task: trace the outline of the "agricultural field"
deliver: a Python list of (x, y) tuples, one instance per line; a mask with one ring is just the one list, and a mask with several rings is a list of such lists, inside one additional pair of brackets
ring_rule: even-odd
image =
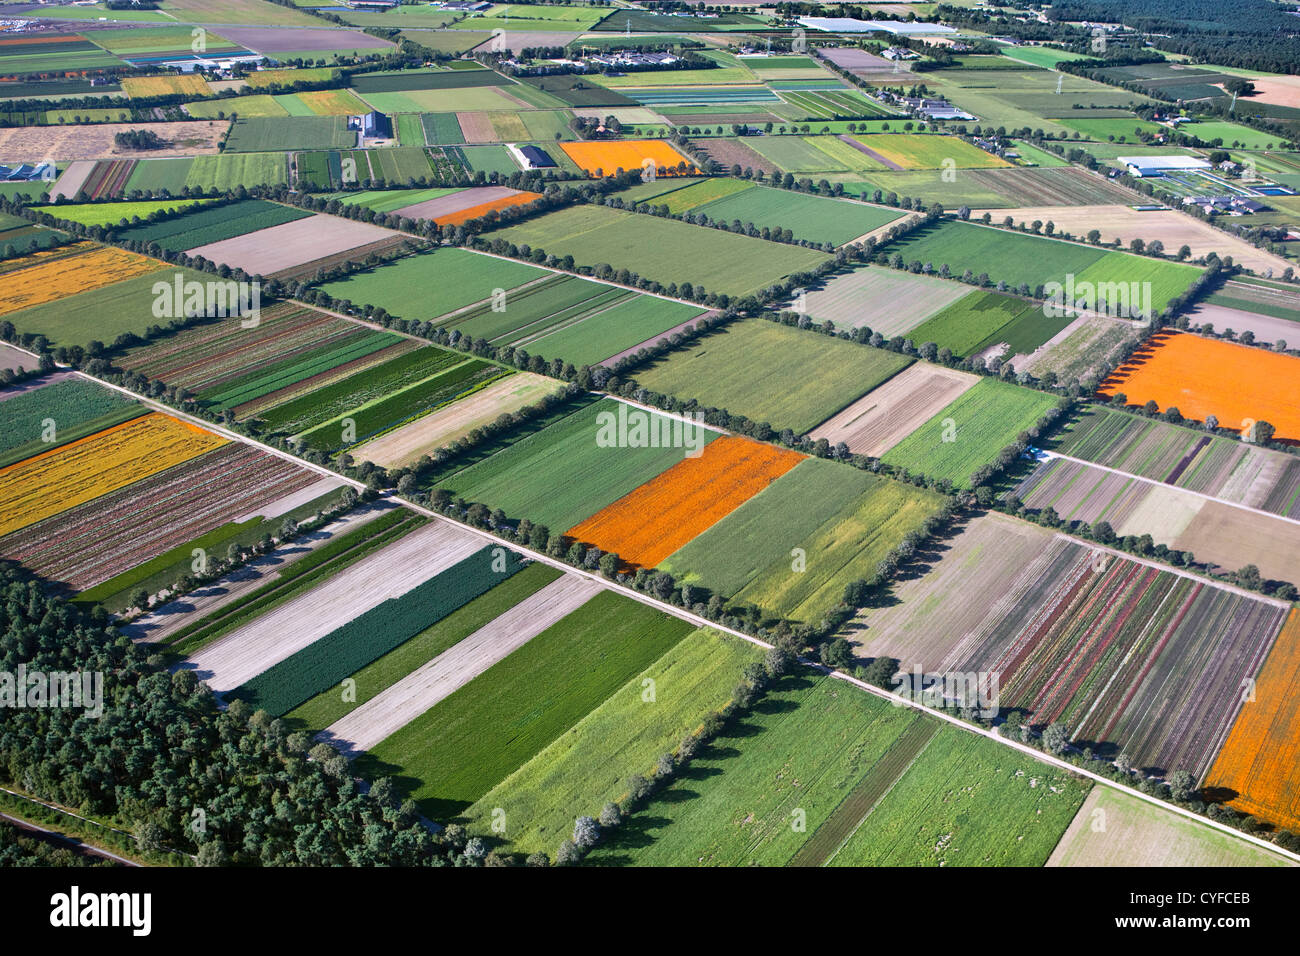
[[(719, 436), (701, 425), (677, 426), (678, 444), (620, 446), (600, 440), (601, 430), (616, 426), (622, 404), (608, 398), (588, 403), (542, 429), (534, 431), (485, 458), (437, 480), (436, 485), (470, 501), (502, 509), (510, 519), (527, 518), (556, 532), (572, 527), (646, 483), (685, 458), (689, 452), (704, 449)], [(644, 413), (642, 429), (658, 435), (667, 430), (671, 436), (673, 421), (656, 413)]]
[(657, 171), (665, 171), (670, 174), (683, 169), (687, 172), (694, 172), (694, 164), (663, 140), (628, 140), (615, 142), (599, 141), (581, 141), (561, 143), (559, 148), (584, 171), (592, 176), (613, 175), (619, 170), (633, 170), (646, 168), (651, 164)]
[(445, 819), (458, 815), (537, 754), (695, 629), (690, 624), (613, 593), (601, 591), (519, 648), (367, 751), (353, 766), (368, 776), (381, 776), (397, 768), (407, 794), (432, 818)]
[[(848, 693), (833, 680), (801, 675), (784, 678), (769, 695), (771, 703), (730, 726), (693, 762), (691, 772), (668, 787), (586, 858), (597, 865), (807, 865), (851, 863), (880, 854), (900, 865), (1043, 865), (1084, 798), (1088, 785), (952, 728), (936, 728), (929, 719), (867, 695)], [(788, 825), (794, 807), (806, 813), (805, 833)], [(947, 800), (934, 800), (935, 782), (949, 779)]]
[(741, 320), (709, 334), (633, 373), (638, 382), (647, 388), (717, 407), (799, 433), (812, 429), (911, 364), (911, 358), (759, 319)]
[(664, 472), (565, 532), (567, 537), (618, 555), (629, 568), (654, 566), (805, 460), (801, 454), (739, 437), (726, 436), (709, 443), (698, 456), (688, 456)]
[(157, 244), (160, 248), (174, 252), (184, 252), (259, 230), (312, 216), (310, 212), (261, 200), (249, 199), (217, 206), (195, 208), (178, 217), (161, 222), (133, 226), (119, 232), (118, 238)]
[(783, 245), (745, 236), (600, 206), (584, 205), (571, 207), (491, 232), (491, 237), (544, 249), (549, 255), (572, 256), (577, 263), (594, 265), (606, 263), (617, 270), (624, 268), (665, 284), (691, 284), (697, 297), (703, 290), (736, 297), (751, 295), (777, 279), (813, 267), (826, 260), (825, 253)]
[(921, 361), (912, 365), (814, 429), (808, 435), (815, 440), (825, 439), (833, 445), (844, 442), (853, 453), (879, 457), (977, 383), (977, 376)]
[(50, 213), (58, 218), (88, 226), (118, 226), (124, 222), (128, 225), (144, 219), (156, 212), (180, 212), (207, 204), (210, 200), (196, 199), (176, 199), (113, 203), (65, 204)]
[[(839, 273), (808, 288), (801, 306), (814, 320), (831, 320), (837, 329), (868, 327), (887, 337), (905, 334), (928, 318), (969, 293), (967, 288), (957, 283), (876, 266), (860, 266), (848, 272)], [(800, 303), (792, 303), (785, 308), (793, 308)]]
[(1250, 422), (1267, 421), (1275, 427), (1277, 440), (1300, 440), (1300, 403), (1275, 387), (1276, 382), (1293, 381), (1300, 368), (1300, 360), (1287, 355), (1185, 333), (1171, 332), (1158, 334), (1102, 385), (1098, 392), (1108, 398), (1124, 393), (1129, 404), (1141, 405), (1154, 400), (1162, 411), (1175, 406), (1185, 418), (1203, 423), (1211, 414), (1227, 428), (1248, 428)]
[[(246, 230), (238, 235), (202, 243), (186, 250), (188, 255), (242, 270), (251, 275), (274, 275), (322, 260), (346, 260), (352, 251), (373, 248), (376, 244), (395, 245), (403, 239), (398, 233), (372, 224), (323, 214), (287, 217), (296, 210), (286, 209), (285, 213), (272, 213), (258, 222), (266, 222), (265, 226), (250, 224), (248, 216), (238, 221)], [(171, 241), (191, 241), (194, 234), (188, 233)]]
[(1093, 789), (1047, 862), (1046, 866), (1100, 867), (1231, 867), (1288, 865), (1281, 857), (1199, 823), (1187, 819), (1109, 787), (1099, 786)]
[(358, 132), (347, 129), (345, 117), (335, 116), (287, 116), (273, 117), (241, 116), (232, 125), (226, 141), (225, 151), (235, 153), (250, 153), (276, 151), (349, 148), (357, 145)]
[(916, 343), (932, 342), (960, 357), (978, 355), (997, 346), (1006, 346), (1012, 354), (1031, 352), (1050, 339), (1074, 320), (1069, 314), (1057, 318), (1047, 317), (1043, 305), (997, 292), (973, 291), (909, 332), (909, 337)]
[(84, 379), (68, 377), (45, 380), (39, 387), (5, 397), (3, 406), (6, 422), (4, 434), (0, 438), (0, 468), (86, 437), (144, 414), (147, 410), (137, 402)]
[(1231, 802), (1231, 806), (1281, 827), (1293, 830), (1300, 828), (1300, 812), (1296, 784), (1296, 728), (1300, 717), (1294, 692), (1300, 653), (1300, 613), (1292, 610), (1256, 680), (1253, 699), (1244, 700), (1232, 728), (1203, 781), (1208, 790)]
[(1052, 396), (993, 379), (983, 379), (883, 455), (881, 459), (892, 465), (950, 481), (958, 487), (968, 486), (971, 475), (983, 465), (991, 463), (1002, 449), (1016, 440), (1020, 433), (1032, 427), (1057, 402)]
[[(847, 584), (870, 576), (881, 558), (936, 510), (940, 499), (932, 494), (819, 459), (805, 459), (672, 554), (660, 566), (682, 581), (760, 608), (777, 616), (814, 623), (838, 603)], [(792, 547), (804, 551), (802, 564), (792, 559)]]

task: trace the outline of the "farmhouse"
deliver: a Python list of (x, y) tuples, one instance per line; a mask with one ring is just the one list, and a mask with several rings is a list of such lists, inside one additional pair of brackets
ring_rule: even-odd
[(1167, 170), (1198, 170), (1211, 168), (1211, 164), (1203, 158), (1191, 156), (1136, 156), (1134, 157), (1118, 157), (1117, 161), (1124, 164), (1129, 173), (1139, 178), (1163, 175)]
[(527, 168), (537, 169), (542, 168), (556, 168), (556, 163), (546, 152), (537, 146), (526, 145), (517, 149)]
[(364, 114), (348, 116), (347, 128), (351, 130), (358, 130), (364, 138), (393, 138), (393, 132), (391, 120), (385, 114), (375, 111)]

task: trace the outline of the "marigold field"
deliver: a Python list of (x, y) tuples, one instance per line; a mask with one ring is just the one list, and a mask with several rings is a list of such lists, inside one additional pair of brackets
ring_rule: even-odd
[(469, 207), (447, 215), (436, 217), (433, 221), (439, 225), (459, 225), (470, 220), (479, 218), (495, 210), (499, 210), (529, 203), (541, 198), (541, 194), (526, 191), (522, 191), (489, 202)]
[(598, 169), (605, 176), (612, 176), (620, 168), (626, 171), (641, 169), (646, 158), (653, 160), (657, 169), (662, 168), (673, 170), (683, 161), (687, 163), (689, 173), (697, 171), (692, 163), (663, 140), (628, 140), (624, 141), (581, 141), (560, 143), (561, 147), (570, 158), (587, 173), (594, 175)]
[(1295, 690), (1300, 686), (1300, 611), (1293, 609), (1255, 683), (1255, 701), (1245, 701), (1225, 743), (1207, 774), (1205, 784), (1210, 791), (1233, 791), (1231, 806), (1293, 831), (1300, 830), (1300, 697)]
[(112, 247), (89, 248), (76, 255), (59, 258), (30, 256), (31, 264), (7, 273), (0, 295), (0, 316), (100, 288), (166, 268), (166, 263)]
[(1247, 420), (1271, 422), (1277, 439), (1300, 442), (1300, 396), (1294, 385), (1300, 378), (1300, 358), (1186, 333), (1160, 334), (1100, 386), (1099, 393), (1108, 397), (1122, 392), (1130, 405), (1142, 405), (1153, 399), (1162, 411), (1175, 406), (1184, 417), (1203, 422), (1208, 415), (1215, 415), (1223, 427), (1241, 428)]
[(699, 457), (687, 458), (566, 532), (569, 537), (618, 554), (624, 563), (634, 566), (653, 567), (804, 460), (801, 454), (733, 436), (725, 436), (710, 443)]
[(226, 439), (170, 416), (152, 413), (0, 470), (0, 536), (9, 533), (147, 477), (226, 443)]

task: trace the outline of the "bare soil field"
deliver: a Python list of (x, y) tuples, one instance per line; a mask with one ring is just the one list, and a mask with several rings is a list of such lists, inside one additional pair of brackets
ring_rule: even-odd
[[(516, 195), (521, 191), (502, 186), (490, 187), (474, 187), (394, 210), (395, 214), (403, 217), (415, 219), (433, 219), (454, 214), (463, 210)], [(475, 115), (486, 116), (487, 114), (480, 113)]]
[(350, 758), (373, 747), (587, 602), (602, 589), (598, 583), (574, 574), (565, 574), (361, 705), (319, 734), (317, 738), (328, 742)]
[[(1174, 254), (1184, 243), (1191, 248), (1193, 258), (1199, 258), (1212, 251), (1222, 256), (1231, 255), (1236, 263), (1261, 272), (1269, 268), (1279, 275), (1288, 266), (1286, 260), (1258, 249), (1249, 243), (1229, 235), (1202, 221), (1173, 210), (1139, 211), (1125, 205), (1102, 205), (1080, 206), (1047, 205), (987, 210), (998, 222), (1009, 215), (1018, 223), (1037, 220), (1054, 222), (1057, 229), (1081, 238), (1094, 228), (1100, 231), (1103, 243), (1119, 239), (1125, 248), (1132, 239), (1140, 238), (1149, 244), (1156, 239), (1162, 242), (1168, 255)], [(986, 210), (972, 210), (972, 218), (979, 218)]]
[(203, 648), (179, 666), (193, 671), (219, 693), (234, 689), (266, 669), (306, 647), (348, 621), (391, 598), (398, 597), (482, 548), (482, 540), (446, 522), (435, 521), (348, 567), (307, 592), (279, 606)]
[(891, 590), (894, 601), (889, 607), (862, 610), (844, 634), (868, 656), (886, 655), (899, 659), (906, 669), (916, 665), (927, 671), (940, 671), (944, 662), (963, 659), (969, 639), (979, 640), (983, 625), (998, 623), (1033, 583), (1041, 578), (1058, 554), (1077, 546), (1043, 528), (992, 511), (970, 521), (958, 534), (940, 544), (925, 573), (905, 572)]
[(60, 195), (70, 200), (74, 198), (83, 187), (95, 167), (95, 161), (83, 160), (70, 163), (49, 193), (49, 200), (54, 202)]
[(299, 266), (306, 262), (343, 253), (356, 248), (396, 237), (393, 231), (368, 223), (323, 214), (319, 214), (240, 236), (186, 250), (189, 256), (198, 256), (255, 274), (267, 275)]
[(559, 390), (560, 383), (547, 377), (527, 372), (519, 372), (501, 379), (450, 406), (416, 420), (353, 449), (352, 453), (357, 460), (364, 459), (386, 468), (404, 467), (413, 463), (422, 456), (467, 435), (472, 431), (493, 421), (503, 414), (511, 413), (540, 400), (547, 394)]
[(813, 430), (809, 435), (814, 439), (825, 438), (833, 444), (844, 442), (855, 453), (879, 457), (979, 381), (978, 376), (918, 361)]
[(819, 51), (826, 60), (856, 75), (889, 74), (899, 72), (899, 64), (858, 48), (824, 48)]
[(1243, 103), (1260, 102), (1300, 109), (1300, 76), (1250, 76), (1250, 82), (1255, 86), (1255, 91), (1249, 98), (1242, 100)]
[(777, 171), (776, 165), (754, 150), (737, 140), (717, 138), (690, 140), (689, 144), (693, 149), (706, 155), (722, 166), (729, 167), (737, 164), (743, 168), (761, 169), (769, 175)]
[(1139, 329), (1127, 323), (1106, 317), (1088, 316), (1075, 321), (1031, 354), (1016, 356), (1013, 363), (1017, 372), (1028, 371), (1038, 377), (1053, 370), (1064, 383), (1076, 378), (1083, 380), (1095, 371), (1103, 360), (1121, 343), (1137, 336)]
[(327, 270), (348, 260), (363, 260), (372, 253), (381, 253), (406, 241), (407, 237), (399, 233), (392, 233), (382, 239), (326, 256), (312, 259), (295, 266), (278, 271), (267, 277), (281, 280), (314, 278), (318, 271)]
[(483, 112), (457, 112), (457, 121), (464, 139), (465, 143), (497, 142), (498, 138), (491, 122), (490, 114)]
[(813, 319), (833, 321), (838, 328), (867, 326), (887, 337), (904, 334), (941, 310), (969, 293), (971, 288), (961, 283), (912, 274), (883, 267), (867, 266), (829, 278), (823, 287), (806, 293), (806, 310)]
[(1084, 802), (1045, 866), (1100, 867), (1189, 867), (1278, 866), (1289, 865), (1285, 859), (1237, 838), (1105, 786), (1095, 786)]
[[(35, 163), (56, 159), (60, 161), (135, 158), (162, 158), (216, 154), (218, 141), (229, 125), (229, 120), (199, 120), (186, 122), (96, 124), (63, 126), (29, 126), (0, 129), (0, 154), (10, 163), (28, 162)], [(119, 149), (113, 140), (117, 133), (142, 129), (151, 130), (170, 145), (156, 150), (137, 150)]]
[(1211, 303), (1200, 303), (1188, 311), (1187, 316), (1193, 327), (1204, 324), (1212, 325), (1216, 333), (1229, 329), (1239, 334), (1244, 331), (1252, 331), (1257, 342), (1273, 343), (1283, 341), (1293, 348), (1300, 344), (1300, 323), (1285, 319), (1253, 312), (1249, 312)]
[(1215, 502), (1206, 502), (1198, 516), (1176, 539), (1172, 545), (1178, 549), (1192, 551), (1200, 561), (1214, 561), (1226, 570), (1236, 570), (1247, 564), (1255, 564), (1264, 577), (1289, 582), (1300, 586), (1300, 525), (1269, 516), (1257, 514)]
[[(564, 47), (580, 35), (580, 31), (557, 32), (553, 31), (520, 31), (504, 29), (502, 33), (506, 48), (517, 53), (527, 48), (548, 47)], [(492, 41), (488, 38), (480, 47), (488, 46)]]
[(9, 369), (15, 371), (35, 369), (38, 365), (39, 360), (25, 352), (13, 348), (7, 345), (0, 344), (0, 369)]

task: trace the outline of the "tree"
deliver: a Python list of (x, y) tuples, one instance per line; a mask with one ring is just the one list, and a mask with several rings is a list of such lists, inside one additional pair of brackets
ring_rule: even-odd
[(573, 840), (566, 839), (561, 844), (557, 851), (555, 859), (556, 865), (563, 866), (573, 865), (579, 862), (581, 858), (581, 852)]
[(1253, 564), (1247, 564), (1240, 569), (1235, 573), (1234, 577), (1238, 586), (1253, 590), (1259, 589), (1263, 581), (1261, 573), (1257, 566)]
[(613, 802), (607, 802), (601, 810), (599, 818), (599, 822), (602, 827), (610, 828), (619, 826), (622, 821), (622, 813), (618, 804)]
[(1260, 444), (1267, 444), (1272, 438), (1275, 432), (1274, 426), (1270, 423), (1264, 420), (1260, 420), (1255, 422), (1251, 429), (1250, 436), (1250, 441)]
[(130, 605), (142, 611), (147, 610), (149, 603), (149, 599), (150, 595), (147, 589), (140, 587), (131, 592), (130, 601)]
[(1069, 743), (1067, 729), (1062, 723), (1052, 723), (1047, 726), (1042, 735), (1043, 745), (1048, 752), (1055, 755), (1063, 754), (1067, 750)]
[(1121, 751), (1115, 758), (1114, 763), (1116, 767), (1121, 773), (1126, 774), (1130, 773), (1133, 768), (1132, 758), (1127, 751)]
[(585, 849), (593, 846), (598, 842), (600, 835), (599, 824), (591, 816), (579, 816), (575, 822), (572, 841), (578, 846)]
[(1176, 802), (1187, 802), (1195, 795), (1197, 788), (1197, 777), (1187, 770), (1176, 770), (1169, 776), (1168, 781), (1170, 792), (1170, 797)]

